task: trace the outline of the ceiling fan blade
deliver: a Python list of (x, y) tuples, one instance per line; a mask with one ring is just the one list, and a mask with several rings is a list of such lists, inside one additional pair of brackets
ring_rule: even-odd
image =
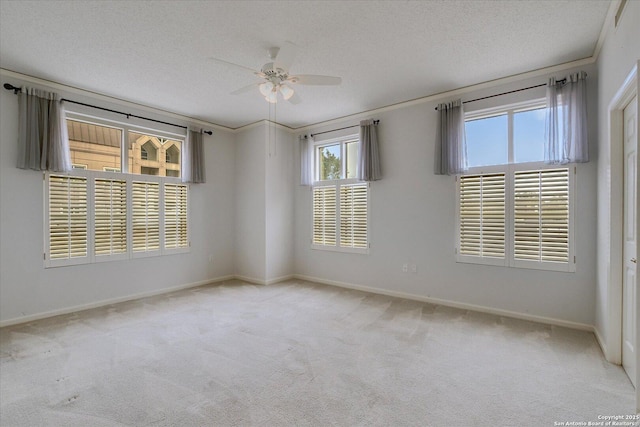
[(227, 61), (217, 58), (213, 57), (209, 57), (208, 59), (224, 64), (240, 68), (245, 70), (251, 72), (260, 77), (265, 77), (264, 73), (245, 66)]
[(309, 85), (340, 85), (342, 80), (340, 77), (327, 76), (317, 75), (298, 75), (294, 76), (290, 76), (287, 81), (294, 84)]
[(297, 93), (294, 93), (288, 100), (288, 102), (294, 105), (297, 105), (301, 103), (303, 101)]
[(254, 89), (258, 87), (261, 83), (262, 82), (256, 82), (258, 83), (253, 83), (249, 85), (236, 90), (230, 93), (232, 95), (238, 95), (249, 92)]
[(281, 68), (287, 72), (295, 59), (297, 55), (297, 46), (290, 42), (285, 42), (280, 48), (274, 60), (276, 68)]

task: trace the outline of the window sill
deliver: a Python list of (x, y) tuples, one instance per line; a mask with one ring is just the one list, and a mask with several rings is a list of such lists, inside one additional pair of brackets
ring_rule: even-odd
[(576, 270), (575, 263), (543, 262), (519, 260), (514, 260), (510, 266), (507, 260), (496, 258), (486, 258), (470, 256), (456, 256), (456, 263), (495, 266), (509, 268), (534, 270), (551, 271), (575, 273)]
[(349, 248), (333, 246), (323, 245), (316, 245), (312, 244), (310, 249), (315, 250), (333, 252), (349, 253), (356, 254), (369, 255), (369, 248)]

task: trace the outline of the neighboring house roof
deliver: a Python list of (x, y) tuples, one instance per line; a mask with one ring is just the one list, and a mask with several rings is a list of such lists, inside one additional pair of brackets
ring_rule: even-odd
[(75, 121), (71, 120), (67, 120), (68, 134), (69, 140), (103, 145), (115, 147), (119, 147), (121, 142), (121, 130), (102, 126)]
[[(67, 120), (68, 136), (70, 141), (74, 141), (97, 144), (115, 147), (119, 147), (121, 139), (121, 130), (119, 129), (71, 120)], [(128, 136), (130, 146), (145, 135), (137, 133), (130, 132)], [(174, 142), (171, 140), (161, 140), (160, 143), (167, 142)]]

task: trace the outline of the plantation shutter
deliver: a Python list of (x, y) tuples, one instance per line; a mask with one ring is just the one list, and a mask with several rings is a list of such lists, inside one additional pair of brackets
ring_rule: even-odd
[(519, 260), (529, 260), (543, 262), (558, 262), (567, 263), (569, 259), (569, 172), (567, 168), (560, 169), (516, 172), (514, 179), (514, 259)]
[(312, 240), (314, 245), (336, 246), (336, 223), (337, 201), (336, 199), (337, 193), (335, 184), (330, 186), (319, 186), (313, 188), (313, 233)]
[(505, 259), (505, 173), (485, 175), (468, 175), (460, 177), (459, 194), (459, 254), (464, 255)]
[(159, 206), (159, 183), (149, 182), (140, 182), (134, 181), (132, 184), (132, 248), (134, 252), (142, 252), (155, 251), (160, 249), (160, 237), (159, 233), (160, 229)]
[(367, 208), (368, 184), (340, 185), (340, 246), (352, 248), (368, 248), (367, 233)]
[(122, 180), (106, 179), (95, 179), (94, 224), (95, 255), (101, 256), (127, 253), (127, 194), (126, 181)]
[(164, 184), (164, 197), (165, 209), (164, 213), (165, 229), (165, 248), (171, 249), (188, 247), (187, 218), (187, 194), (188, 186), (181, 184)]
[(75, 258), (87, 257), (88, 232), (87, 219), (87, 178), (52, 175), (48, 175), (48, 181), (49, 244), (49, 260), (67, 260)]

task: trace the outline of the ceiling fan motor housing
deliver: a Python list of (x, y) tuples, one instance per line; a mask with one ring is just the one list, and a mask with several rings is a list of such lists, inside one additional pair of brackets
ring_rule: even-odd
[(273, 61), (264, 65), (261, 70), (263, 74), (265, 74), (268, 80), (274, 83), (280, 83), (284, 81), (288, 78), (288, 73), (281, 68), (277, 67)]

